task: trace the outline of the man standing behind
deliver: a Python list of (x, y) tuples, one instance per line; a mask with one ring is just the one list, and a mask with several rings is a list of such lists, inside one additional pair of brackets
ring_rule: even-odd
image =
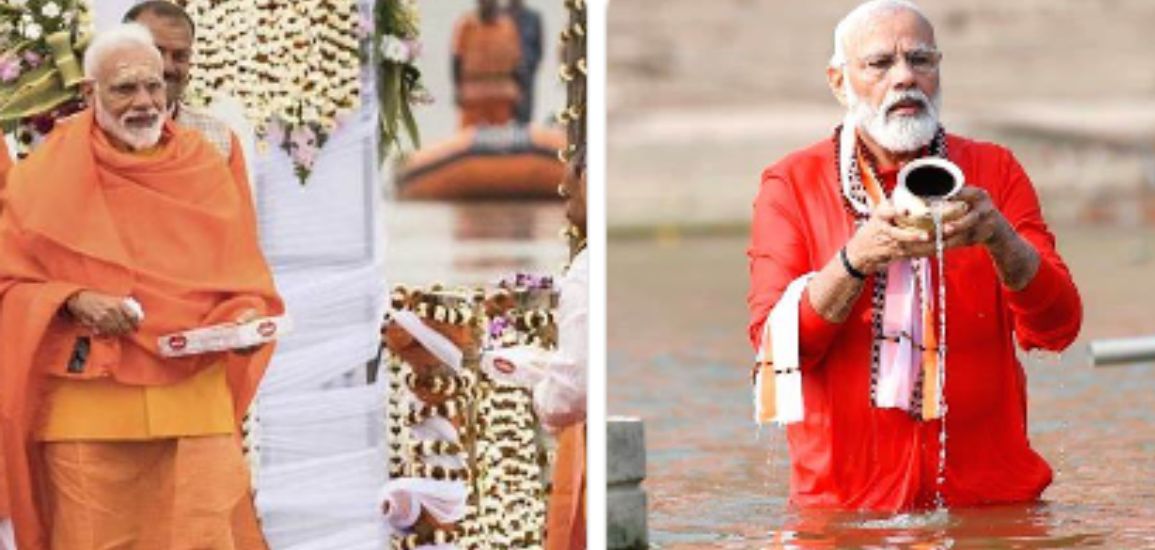
[(179, 6), (166, 0), (149, 0), (136, 5), (125, 14), (123, 21), (140, 23), (150, 31), (164, 62), (164, 75), (168, 108), (172, 118), (180, 125), (200, 131), (209, 142), (229, 159), (230, 164), (235, 162), (244, 165), (243, 151), (237, 138), (224, 123), (209, 114), (186, 105), (182, 99), (189, 82), (195, 32), (195, 24), (189, 15)]
[[(774, 384), (782, 400), (772, 400), (786, 426), (792, 461), (791, 500), (794, 506), (885, 510), (1035, 501), (1052, 480), (1051, 468), (1028, 443), (1025, 373), (1014, 348), (1062, 350), (1076, 338), (1083, 318), (1080, 297), (1042, 216), (1036, 193), (1026, 173), (1007, 148), (946, 133), (939, 124), (941, 55), (930, 22), (914, 4), (901, 0), (874, 0), (857, 7), (838, 25), (827, 75), (831, 90), (848, 111), (835, 134), (768, 167), (755, 202), (750, 244), (749, 336), (761, 353), (760, 381)], [(926, 232), (898, 226), (900, 216), (888, 199), (900, 167), (924, 155), (945, 158), (960, 166), (967, 184), (954, 198), (953, 211), (966, 213), (944, 224), (945, 274), (934, 265), (935, 241)], [(937, 289), (946, 288), (945, 312), (937, 308)], [(945, 434), (945, 470), (940, 470), (940, 436)], [(936, 342), (945, 317), (946, 342)], [(939, 380), (946, 380), (943, 398), (936, 395)]]
[(147, 29), (130, 23), (98, 35), (86, 51), (84, 91), (89, 109), (60, 124), (47, 140), (10, 172), (0, 224), (0, 384), (0, 419), (13, 517), (20, 550), (124, 548), (191, 549), (263, 549), (250, 498), (250, 479), (236, 433), (240, 417), (248, 406), (271, 356), (272, 346), (167, 359), (158, 353), (159, 336), (199, 327), (282, 314), (283, 306), (260, 248), (245, 171), (229, 164), (200, 134), (167, 120), (163, 62)]
[(535, 10), (526, 6), (524, 0), (509, 0), (508, 12), (515, 22), (520, 40), (521, 57), (516, 70), (516, 75), (520, 97), (515, 109), (515, 117), (518, 123), (524, 125), (532, 121), (534, 102), (534, 85), (537, 71), (542, 57), (543, 43), (543, 32), (541, 15)]
[(456, 101), (460, 111), (460, 127), (484, 125), (505, 125), (512, 119), (519, 95), (516, 73), (521, 57), (517, 28), (511, 18), (500, 11), (497, 0), (478, 0), (478, 9), (463, 16), (456, 24), (452, 47), (452, 66)]

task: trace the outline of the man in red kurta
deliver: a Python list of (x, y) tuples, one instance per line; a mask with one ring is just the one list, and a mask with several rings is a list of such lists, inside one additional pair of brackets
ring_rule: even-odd
[[(786, 425), (792, 463), (791, 502), (799, 507), (887, 510), (1031, 501), (1037, 499), (1053, 478), (1049, 464), (1031, 448), (1027, 436), (1026, 379), (1014, 348), (1062, 350), (1078, 336), (1082, 315), (1080, 298), (1043, 218), (1033, 185), (1011, 153), (1002, 147), (945, 133), (938, 124), (940, 55), (930, 23), (911, 3), (877, 0), (854, 9), (838, 27), (828, 76), (831, 88), (849, 114), (832, 136), (794, 153), (765, 170), (755, 203), (750, 245), (749, 335), (756, 349), (781, 345), (782, 330), (790, 330), (796, 365), (772, 365), (776, 371), (800, 370), (801, 414)], [(962, 216), (944, 223), (944, 274), (938, 270), (933, 237), (897, 223), (902, 216), (887, 199), (902, 165), (922, 156), (942, 156), (960, 166), (967, 182), (951, 205)], [(879, 405), (881, 351), (906, 339), (914, 385), (907, 407)], [(887, 286), (885, 281), (922, 269), (927, 274), (923, 312), (906, 315), (912, 331), (894, 335), (884, 331), (888, 300), (920, 295)], [(937, 299), (941, 281), (945, 291), (945, 349), (935, 343), (942, 325)], [(946, 468), (940, 473), (940, 438), (945, 420)], [(938, 367), (945, 373), (941, 399), (934, 395)], [(766, 320), (778, 307), (794, 324)], [(784, 292), (796, 280), (801, 294)]]

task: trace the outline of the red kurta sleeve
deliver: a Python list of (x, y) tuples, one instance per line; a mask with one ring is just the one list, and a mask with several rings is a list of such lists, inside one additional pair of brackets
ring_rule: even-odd
[(1078, 335), (1082, 320), (1082, 308), (1081, 299), (1067, 267), (1055, 249), (1055, 238), (1046, 226), (1035, 190), (1024, 170), (1010, 152), (1006, 150), (1003, 180), (1007, 183), (1002, 196), (997, 198), (1001, 212), (1018, 234), (1034, 247), (1040, 256), (1038, 271), (1026, 287), (1018, 291), (1004, 290), (1012, 315), (1016, 339), (1025, 351), (1038, 348), (1060, 351), (1070, 345)]
[[(822, 266), (811, 265), (808, 252), (806, 226), (801, 219), (801, 209), (793, 188), (785, 178), (770, 168), (763, 173), (761, 188), (754, 202), (754, 213), (748, 254), (751, 283), (747, 298), (750, 317), (748, 328), (750, 340), (756, 350), (760, 344), (763, 327), (769, 314), (791, 281)], [(842, 326), (828, 321), (819, 315), (810, 304), (808, 290), (802, 294), (800, 309), (800, 363), (804, 369), (820, 360)]]

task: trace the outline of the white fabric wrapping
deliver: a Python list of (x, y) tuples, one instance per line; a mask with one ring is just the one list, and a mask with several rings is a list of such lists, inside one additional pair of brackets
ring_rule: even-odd
[(455, 523), (463, 519), (467, 511), (468, 488), (460, 482), (441, 481), (417, 478), (400, 478), (391, 480), (383, 487), (381, 501), (390, 503), (390, 512), (384, 517), (395, 529), (407, 529), (415, 523), (422, 509), (426, 510), (439, 523)]
[(379, 550), (386, 547), (380, 545), (382, 540), (387, 540), (389, 529), (388, 525), (383, 522), (376, 522), (376, 524), (367, 523), (339, 529), (327, 534), (282, 547), (286, 550)]
[[(386, 481), (383, 450), (375, 448), (315, 459), (287, 461), (280, 465), (263, 466), (260, 478), (261, 487), (256, 494), (258, 508), (261, 512), (262, 526), (272, 549), (287, 548), (316, 539), (324, 539), (346, 530), (352, 530), (368, 524), (382, 524), (378, 497), (379, 489)], [(384, 539), (379, 539), (377, 544), (383, 544)]]
[(461, 372), (463, 352), (450, 340), (428, 326), (412, 311), (390, 311), (391, 318), (436, 358), (444, 364), (450, 367), (456, 372)]
[[(812, 272), (803, 275), (790, 283), (768, 316), (763, 331), (762, 338), (771, 338), (773, 356), (771, 358), (775, 372), (783, 372), (775, 375), (775, 396), (776, 414), (773, 421), (781, 425), (802, 421), (804, 413), (800, 364), (800, 314), (799, 309), (803, 291), (810, 280), (816, 274)], [(755, 423), (761, 416), (760, 412), (761, 368), (759, 370), (755, 384)], [(760, 363), (765, 360), (761, 347), (755, 360)]]
[(411, 427), (411, 432), (414, 438), (423, 441), (447, 441), (457, 443), (459, 442), (459, 435), (457, 431), (447, 419), (438, 416), (434, 416), (426, 419), (422, 422)]
[(272, 464), (313, 459), (361, 450), (368, 443), (376, 444), (383, 434), (378, 419), (384, 415), (384, 404), (380, 397), (388, 390), (380, 382), (376, 385), (333, 389), (322, 392), (309, 392), (268, 395), (258, 403), (258, 412), (261, 449), (265, 462)]

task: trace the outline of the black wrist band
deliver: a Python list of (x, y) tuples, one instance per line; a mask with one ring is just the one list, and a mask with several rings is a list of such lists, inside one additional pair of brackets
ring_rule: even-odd
[(845, 246), (839, 252), (839, 257), (845, 270), (854, 278), (860, 280), (866, 280), (867, 275), (854, 267), (849, 260)]

